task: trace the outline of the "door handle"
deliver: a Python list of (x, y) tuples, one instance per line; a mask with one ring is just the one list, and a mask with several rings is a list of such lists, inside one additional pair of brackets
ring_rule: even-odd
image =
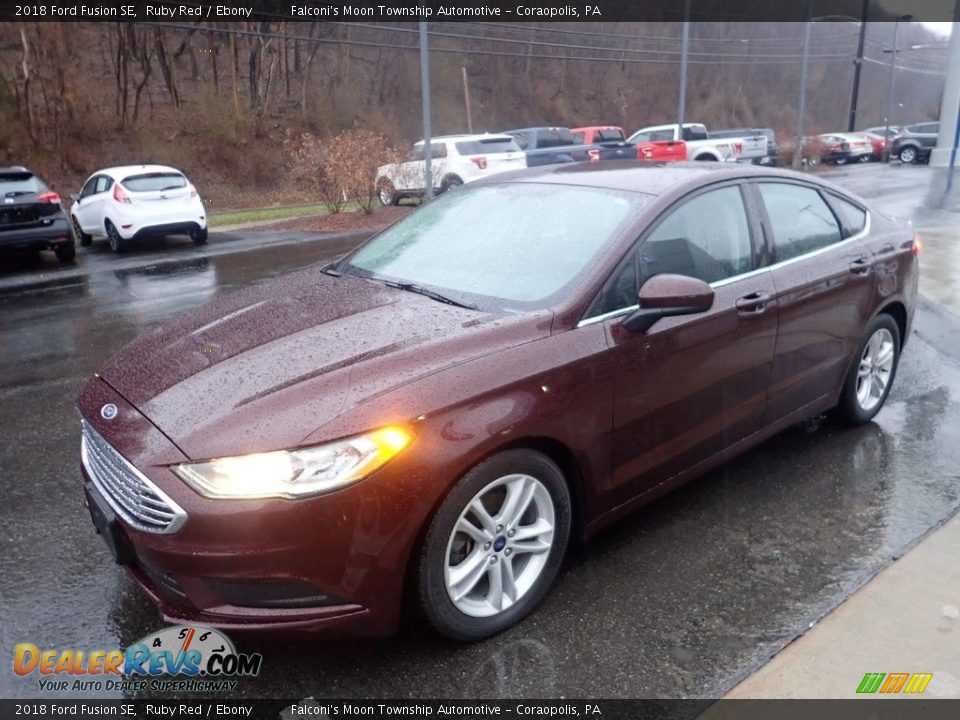
[(759, 315), (766, 311), (766, 303), (771, 299), (768, 294), (760, 292), (755, 292), (739, 298), (735, 303), (735, 307), (740, 315)]
[(867, 273), (870, 271), (871, 265), (866, 258), (862, 257), (850, 263), (849, 268), (850, 272), (856, 275), (862, 275)]

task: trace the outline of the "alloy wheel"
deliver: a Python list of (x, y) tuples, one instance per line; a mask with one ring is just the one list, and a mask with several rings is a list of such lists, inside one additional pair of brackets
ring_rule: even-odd
[(511, 474), (499, 478), (488, 484), (474, 496), (460, 515), (447, 542), (444, 571), (444, 581), (448, 597), (460, 611), (472, 617), (490, 617), (505, 611), (516, 603), (533, 587), (543, 571), (553, 546), (556, 517), (553, 500), (546, 486), (534, 477), (524, 474)]
[(895, 343), (892, 334), (885, 328), (878, 328), (870, 338), (863, 350), (859, 366), (856, 385), (856, 394), (857, 402), (864, 411), (869, 412), (883, 399), (887, 390), (892, 374), (895, 356)]

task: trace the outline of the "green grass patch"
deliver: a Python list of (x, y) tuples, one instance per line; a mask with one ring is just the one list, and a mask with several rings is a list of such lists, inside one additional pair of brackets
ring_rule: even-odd
[[(208, 222), (209, 226), (214, 228), (228, 225), (289, 219), (321, 214), (328, 214), (325, 205), (321, 204), (300, 206), (259, 208), (210, 214)], [(360, 206), (355, 202), (349, 202), (344, 205), (342, 212), (348, 212), (358, 210)]]

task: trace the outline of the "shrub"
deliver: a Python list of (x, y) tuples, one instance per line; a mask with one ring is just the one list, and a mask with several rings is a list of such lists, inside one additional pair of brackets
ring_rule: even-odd
[(366, 130), (348, 130), (327, 138), (319, 138), (309, 133), (287, 138), (288, 149), (295, 162), (295, 174), (304, 180), (312, 183), (323, 203), (332, 214), (340, 212), (348, 200), (355, 200), (365, 214), (372, 214), (375, 205), (377, 170), (381, 165), (396, 161), (396, 153), (390, 149), (386, 139), (382, 135)]

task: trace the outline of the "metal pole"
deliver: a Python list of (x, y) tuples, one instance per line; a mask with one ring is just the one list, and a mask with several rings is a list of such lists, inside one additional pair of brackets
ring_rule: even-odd
[(958, 114), (956, 122), (953, 143), (950, 154), (946, 187), (945, 194), (945, 198), (948, 198), (953, 188), (955, 164), (958, 150), (958, 145), (960, 145), (960, 109), (958, 109)]
[(854, 132), (857, 121), (856, 115), (857, 113), (858, 97), (864, 53), (864, 48), (869, 4), (869, 0), (863, 0), (861, 11), (858, 45), (856, 58), (854, 62), (854, 74), (851, 98), (850, 111), (848, 121), (848, 132)]
[(425, 169), (425, 197), (430, 200), (433, 196), (431, 127), (430, 116), (430, 89), (427, 26), (427, 22), (421, 20), (419, 27), (420, 70), (421, 78), (424, 153)]
[(793, 169), (800, 169), (803, 150), (803, 130), (805, 110), (805, 102), (807, 75), (811, 28), (812, 24), (809, 20), (805, 22), (804, 34), (803, 55), (801, 68), (800, 91), (798, 107), (795, 145), (795, 149), (793, 159)]
[(682, 49), (678, 103), (677, 124), (678, 122), (678, 138), (683, 140), (683, 125), (685, 117), (685, 98), (686, 94), (690, 24), (688, 20), (690, 7), (690, 0), (686, 0), (684, 12), (684, 18), (682, 36)]
[(898, 49), (899, 19), (895, 24), (893, 40), (893, 46), (891, 52), (891, 65), (888, 92), (888, 96), (887, 109), (885, 121), (885, 133), (884, 160), (889, 162), (890, 137), (889, 139), (891, 117), (893, 109), (893, 101), (896, 70), (896, 60)]
[(462, 72), (464, 95), (468, 132), (473, 134), (473, 129), (472, 120), (470, 99), (468, 79), (467, 71), (465, 66), (462, 66)]

